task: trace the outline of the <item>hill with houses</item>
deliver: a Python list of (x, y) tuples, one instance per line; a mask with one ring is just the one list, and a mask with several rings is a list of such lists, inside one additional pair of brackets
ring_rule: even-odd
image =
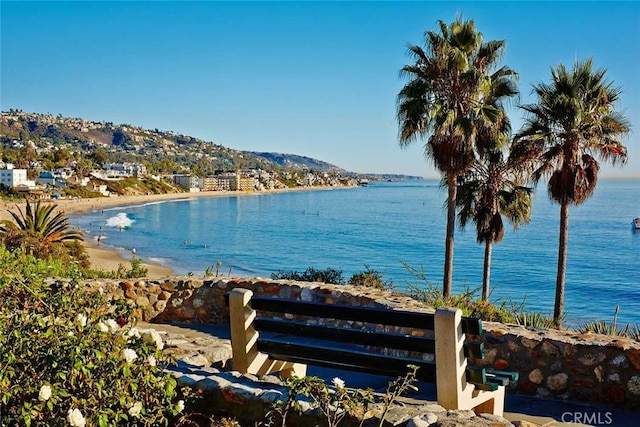
[[(24, 174), (8, 180), (6, 172), (1, 185), (13, 187), (17, 178), (21, 186), (54, 188), (59, 187), (67, 194), (75, 192), (80, 196), (92, 196), (91, 192), (126, 194), (145, 194), (161, 192), (233, 189), (251, 190), (318, 185), (352, 185), (376, 179), (399, 179), (410, 178), (396, 175), (359, 175), (323, 161), (303, 156), (282, 153), (254, 152), (236, 150), (208, 141), (171, 131), (145, 129), (127, 124), (120, 124), (13, 110), (8, 110), (0, 114), (0, 169), (23, 170)], [(130, 185), (123, 179), (132, 178)]]

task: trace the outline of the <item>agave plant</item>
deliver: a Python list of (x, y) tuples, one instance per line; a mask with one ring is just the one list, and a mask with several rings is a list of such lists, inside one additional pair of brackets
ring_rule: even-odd
[(57, 205), (53, 204), (43, 206), (39, 200), (34, 206), (27, 200), (26, 206), (24, 212), (18, 206), (18, 212), (9, 211), (15, 222), (8, 220), (4, 220), (0, 222), (0, 235), (7, 240), (8, 235), (20, 237), (23, 242), (32, 241), (38, 241), (46, 248), (50, 248), (52, 244), (60, 242), (71, 241), (80, 241), (84, 239), (81, 231), (72, 228), (68, 222), (68, 218), (61, 212), (55, 213), (53, 212)]

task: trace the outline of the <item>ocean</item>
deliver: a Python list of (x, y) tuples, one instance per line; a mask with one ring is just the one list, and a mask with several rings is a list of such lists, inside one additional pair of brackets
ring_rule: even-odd
[[(430, 282), (441, 288), (444, 253), (446, 191), (440, 188), (437, 181), (375, 182), (363, 187), (191, 199), (113, 208), (69, 217), (72, 224), (86, 231), (91, 238), (101, 237), (101, 244), (114, 248), (130, 259), (133, 248), (138, 258), (172, 267), (179, 275), (193, 274), (202, 276), (209, 267), (216, 272), (216, 264), (221, 263), (219, 274), (266, 278), (278, 271), (304, 271), (307, 267), (341, 269), (346, 280), (353, 274), (369, 268), (379, 271), (399, 290), (416, 283), (423, 285), (407, 267), (424, 272)], [(581, 206), (571, 208), (565, 304), (567, 325), (577, 325), (594, 319), (611, 320), (619, 305), (618, 323), (640, 324), (640, 233), (631, 226), (632, 218), (640, 216), (640, 181), (599, 181), (595, 194)], [(552, 314), (554, 300), (560, 206), (549, 201), (544, 185), (536, 191), (531, 222), (514, 231), (508, 223), (503, 241), (494, 245), (491, 275), (491, 301), (511, 301), (518, 305), (524, 301), (526, 310)], [(456, 230), (453, 293), (480, 288), (482, 280), (484, 246), (476, 242), (475, 230), (471, 224), (466, 230)]]

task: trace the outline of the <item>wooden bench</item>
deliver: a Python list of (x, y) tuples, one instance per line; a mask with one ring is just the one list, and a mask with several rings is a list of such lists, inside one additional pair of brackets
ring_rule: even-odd
[[(256, 296), (249, 289), (235, 288), (228, 295), (233, 355), (233, 369), (245, 373), (264, 375), (277, 372), (284, 378), (294, 373), (299, 377), (306, 376), (306, 364), (391, 376), (406, 375), (409, 364), (418, 366), (417, 376), (420, 381), (435, 382), (438, 403), (446, 409), (470, 409), (478, 413), (503, 414), (505, 389), (508, 382), (517, 380), (517, 373), (500, 371), (474, 366), (468, 366), (467, 357), (483, 358), (484, 354), (483, 342), (465, 341), (465, 334), (477, 337), (483, 333), (480, 319), (463, 318), (459, 309), (439, 308), (435, 314), (329, 304)], [(331, 326), (337, 321), (342, 321), (344, 327)], [(434, 331), (429, 334), (415, 331)]]

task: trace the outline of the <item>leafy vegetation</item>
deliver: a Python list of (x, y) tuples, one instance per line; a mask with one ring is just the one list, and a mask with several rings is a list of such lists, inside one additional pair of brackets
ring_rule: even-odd
[(8, 211), (15, 221), (6, 220), (0, 221), (0, 243), (4, 244), (9, 250), (18, 250), (24, 253), (32, 254), (38, 258), (45, 259), (50, 257), (59, 259), (67, 266), (74, 263), (85, 269), (89, 266), (89, 259), (84, 248), (79, 242), (84, 239), (81, 232), (71, 227), (66, 216), (62, 212), (54, 213), (56, 204), (43, 205), (39, 200), (34, 206), (27, 200), (24, 212), (18, 207), (18, 212)]
[[(372, 416), (373, 412), (369, 410), (369, 406), (377, 401), (371, 389), (363, 390), (359, 389), (351, 390), (347, 389), (343, 380), (337, 377), (332, 379), (332, 387), (327, 386), (323, 379), (311, 376), (300, 378), (294, 376), (284, 380), (288, 390), (287, 400), (276, 400), (262, 422), (256, 425), (261, 426), (274, 426), (279, 421), (281, 427), (286, 427), (290, 416), (295, 413), (301, 413), (302, 409), (296, 398), (301, 395), (311, 399), (314, 405), (324, 417), (328, 427), (337, 427), (344, 418), (359, 421), (361, 426)], [(416, 383), (417, 366), (409, 365), (407, 374), (389, 382), (385, 393), (380, 401), (382, 412), (378, 426), (382, 427), (390, 410), (398, 398), (408, 390), (417, 390)]]
[(631, 339), (640, 340), (640, 327), (638, 324), (634, 325), (627, 324), (623, 327), (619, 326), (617, 322), (617, 318), (619, 310), (619, 306), (616, 306), (613, 322), (609, 322), (602, 320), (596, 320), (582, 324), (577, 330), (582, 333), (589, 332), (606, 335), (633, 338)]
[(147, 276), (148, 268), (144, 267), (140, 258), (132, 257), (130, 261), (130, 267), (128, 268), (119, 263), (117, 269), (113, 271), (108, 271), (89, 269), (83, 269), (82, 274), (84, 278), (96, 278), (117, 279), (138, 278)]
[[(163, 373), (162, 368), (172, 361), (161, 353), (163, 343), (157, 333), (140, 331), (130, 321), (132, 308), (123, 301), (108, 301), (99, 293), (88, 294), (78, 285), (79, 271), (73, 266), (63, 273), (60, 262), (38, 260), (34, 256), (0, 248), (0, 301), (0, 401), (3, 409), (0, 413), (0, 425), (33, 425), (112, 426), (137, 425), (143, 426), (168, 425), (183, 411), (187, 390), (179, 390), (171, 374)], [(45, 280), (51, 273), (72, 277), (71, 281), (53, 281)]]
[[(134, 257), (130, 260), (130, 269), (120, 263), (115, 271), (107, 271), (90, 269), (90, 259), (85, 248), (80, 242), (83, 238), (82, 233), (69, 225), (67, 217), (61, 212), (53, 215), (56, 204), (42, 205), (38, 201), (34, 207), (28, 200), (24, 212), (18, 207), (18, 213), (9, 211), (13, 217), (15, 222), (5, 220), (0, 223), (0, 247), (4, 251), (15, 252), (22, 255), (29, 254), (34, 258), (59, 263), (66, 268), (74, 267), (78, 269), (84, 278), (112, 278), (116, 279), (145, 277), (149, 270), (143, 266), (141, 259)], [(53, 277), (68, 277), (67, 272), (63, 270), (57, 269), (56, 274), (48, 273)]]
[(352, 275), (348, 282), (349, 285), (356, 286), (370, 287), (380, 289), (393, 289), (393, 282), (391, 281), (387, 282), (383, 277), (385, 273), (381, 273), (376, 270), (369, 268), (369, 266), (365, 266), (365, 271), (356, 273)]
[(303, 273), (301, 273), (294, 271), (279, 271), (271, 274), (271, 278), (275, 280), (289, 280), (309, 282), (319, 282), (335, 284), (345, 284), (342, 271), (337, 269), (329, 268), (323, 270), (319, 270), (309, 266)]
[(271, 274), (271, 278), (275, 280), (288, 280), (310, 282), (320, 282), (341, 285), (347, 284), (357, 286), (371, 287), (381, 289), (391, 289), (394, 284), (390, 281), (388, 282), (383, 278), (384, 274), (365, 266), (365, 271), (359, 272), (352, 275), (346, 283), (342, 270), (332, 268), (320, 269), (309, 267), (302, 273), (295, 271), (279, 271)]

